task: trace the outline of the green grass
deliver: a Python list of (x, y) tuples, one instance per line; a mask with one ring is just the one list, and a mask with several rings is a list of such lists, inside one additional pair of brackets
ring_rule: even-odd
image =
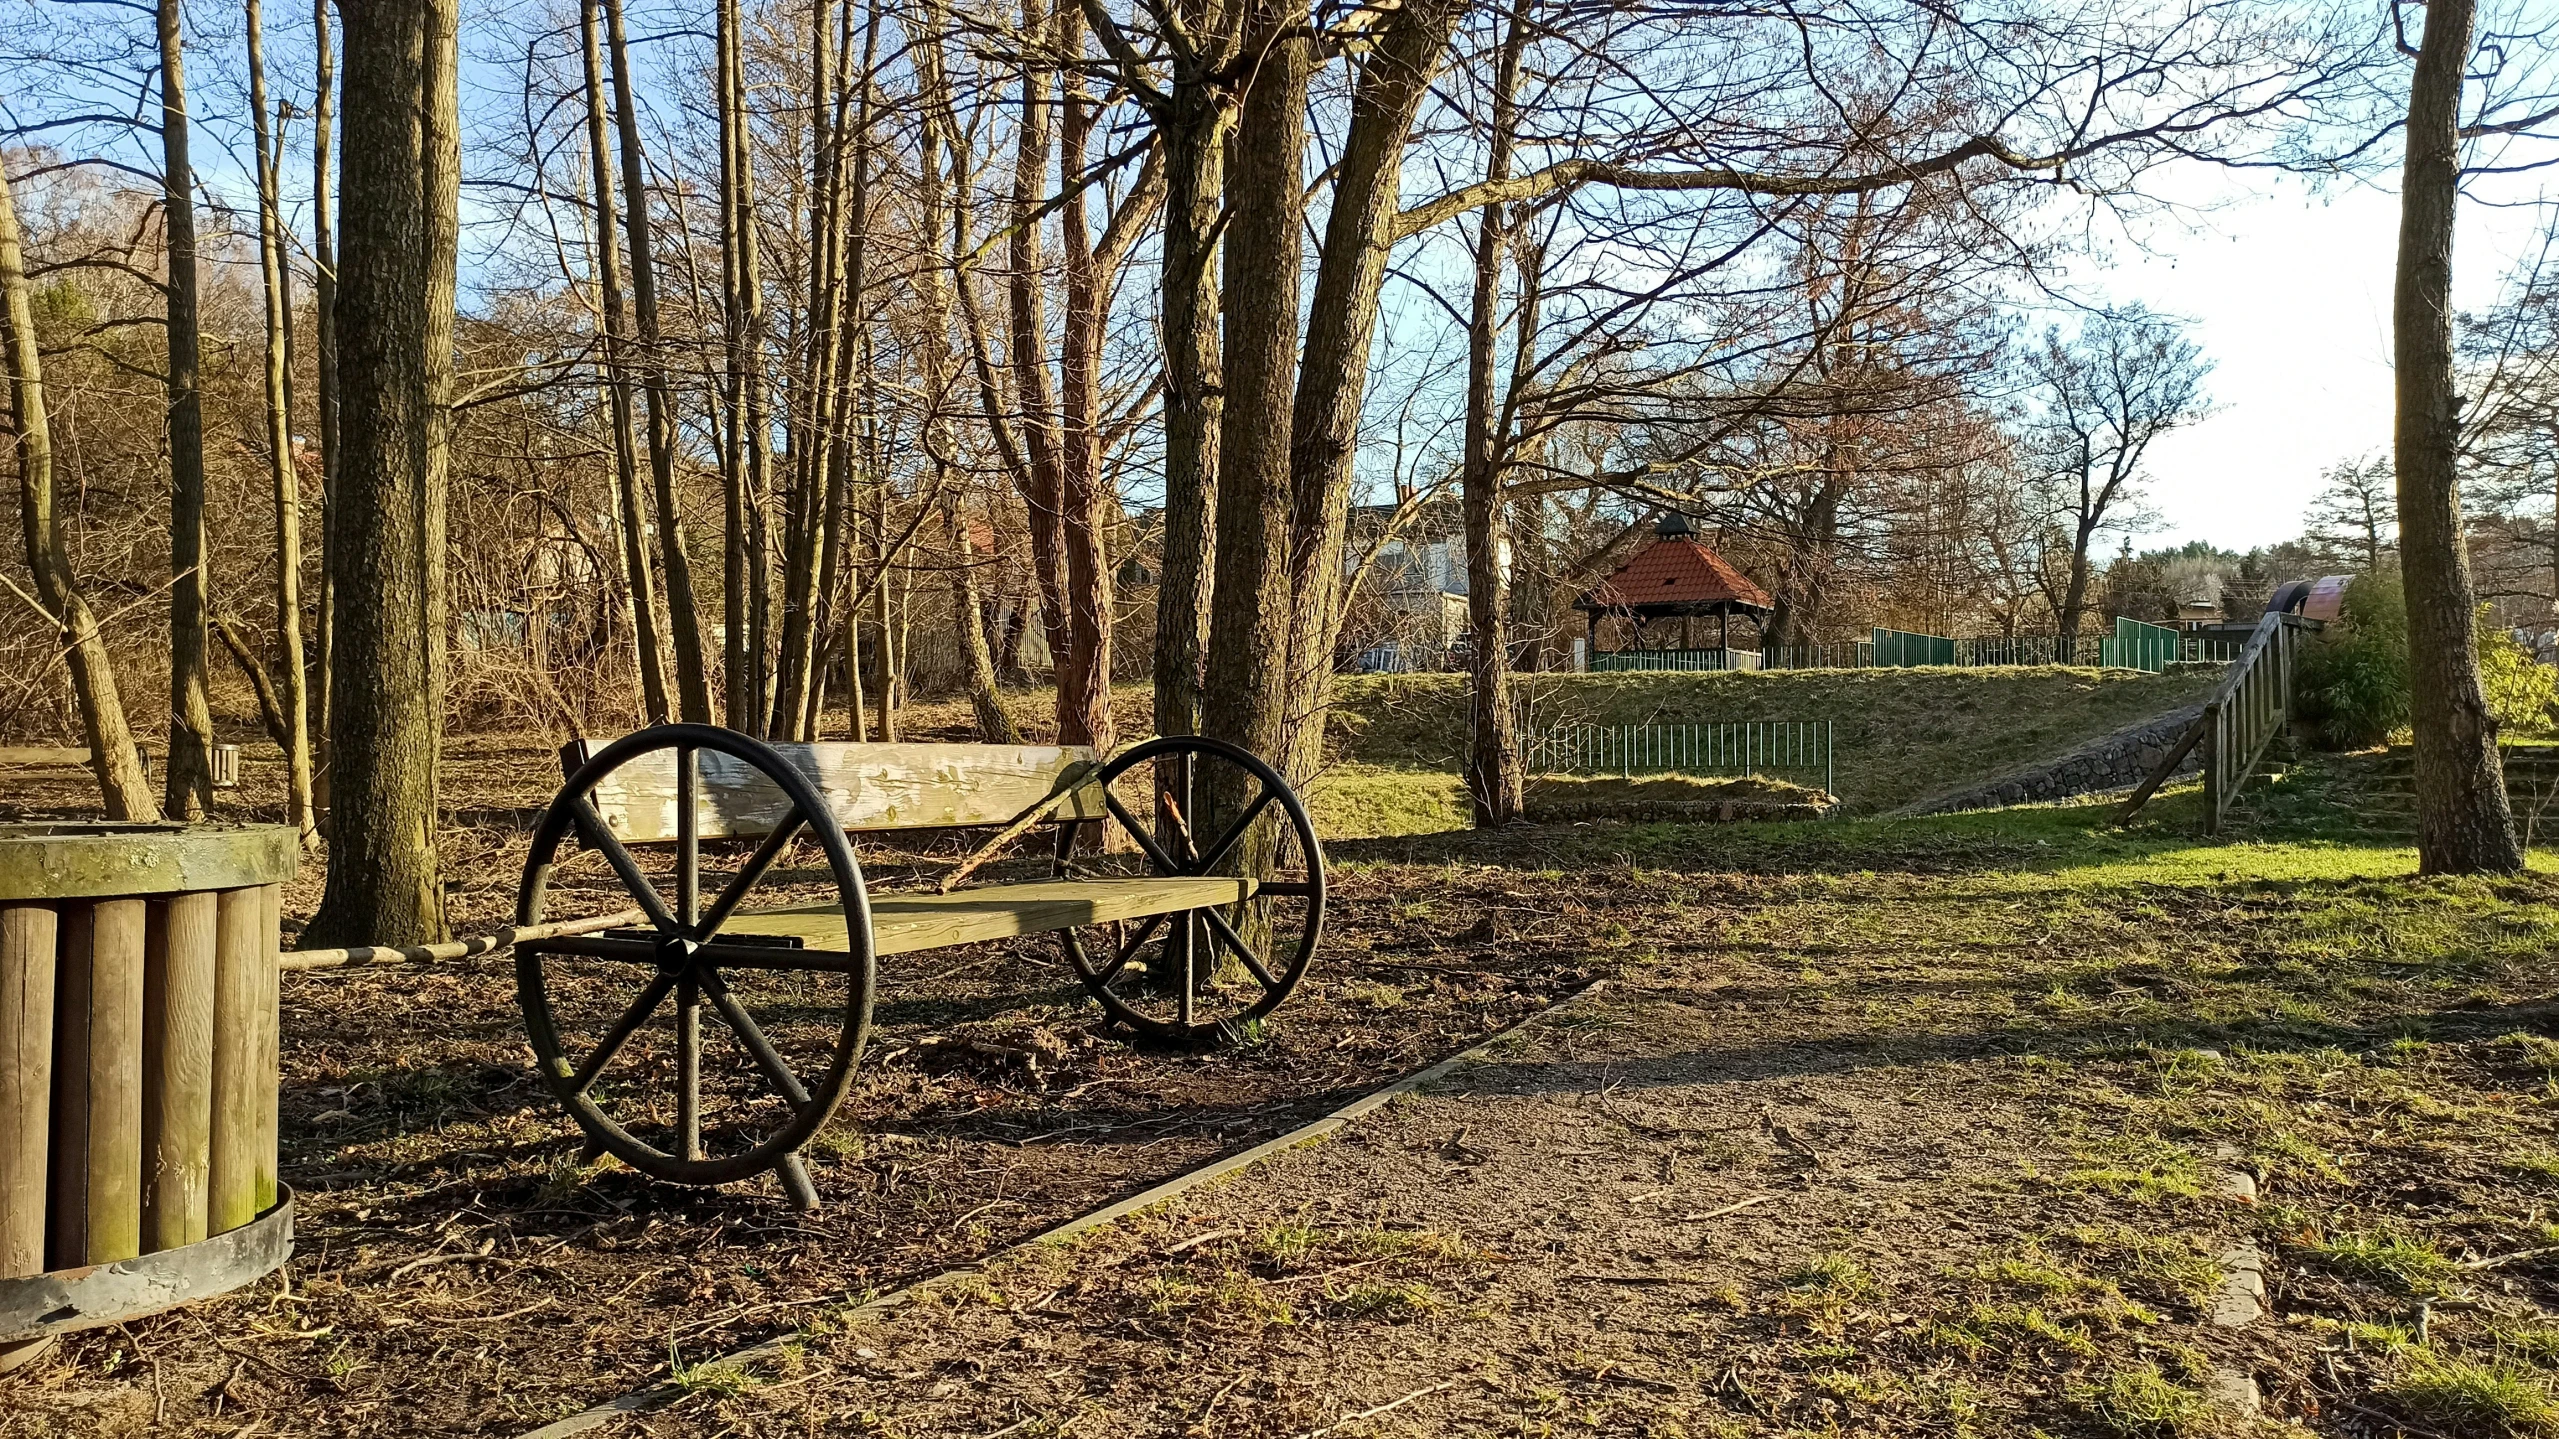
[(2214, 1419), (2210, 1403), (2201, 1395), (2166, 1378), (2157, 1368), (2146, 1364), (2113, 1370), (2101, 1383), (2073, 1384), (2067, 1396), (2106, 1432), (2127, 1439), (2177, 1439), (2209, 1431)]
[(2439, 1296), (2461, 1269), (2457, 1263), (2425, 1243), (2397, 1235), (2380, 1233), (2350, 1233), (2332, 1237), (2309, 1249), (2310, 1256), (2335, 1273), (2381, 1286), (2399, 1294), (2422, 1298)]
[(2503, 1359), (2483, 1361), (2438, 1355), (2427, 1348), (2412, 1348), (2387, 1392), (2410, 1417), (2443, 1433), (2515, 1439), (2540, 1439), (2559, 1434), (2559, 1404), (2554, 1404), (2546, 1377), (2527, 1367)]

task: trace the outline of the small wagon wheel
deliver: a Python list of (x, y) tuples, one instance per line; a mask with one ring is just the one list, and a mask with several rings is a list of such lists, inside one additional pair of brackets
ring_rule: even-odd
[[(1321, 939), (1326, 880), (1323, 854), (1302, 801), (1271, 766), (1237, 746), (1197, 736), (1165, 736), (1140, 743), (1110, 760), (1097, 776), (1107, 815), (1094, 823), (1061, 825), (1055, 870), (1062, 877), (1247, 875), (1257, 882), (1252, 896), (1237, 902), (1060, 932), (1065, 955), (1088, 990), (1114, 1020), (1153, 1038), (1192, 1042), (1214, 1037), (1231, 1039), (1282, 1003), (1300, 982)], [(1126, 835), (1127, 844), (1085, 842), (1078, 834), (1090, 830)]]
[[(652, 1177), (686, 1184), (722, 1184), (775, 1168), (801, 1208), (814, 1208), (815, 1196), (796, 1153), (840, 1107), (867, 1036), (875, 982), (867, 892), (850, 843), (809, 778), (770, 747), (744, 734), (706, 725), (673, 723), (616, 740), (575, 770), (536, 828), (520, 891), (517, 924), (540, 924), (563, 842), (572, 834), (602, 857), (648, 923), (646, 930), (540, 941), (517, 947), (518, 997), (543, 1080), (595, 1145)], [(721, 937), (722, 927), (802, 835), (820, 847), (845, 919), (846, 949), (823, 952), (745, 936)], [(596, 787), (620, 770), (672, 750), (673, 903), (594, 806)], [(702, 896), (703, 762), (714, 758), (722, 806), (754, 811), (715, 832), (762, 835), (706, 905)], [(759, 779), (779, 792), (758, 802)]]

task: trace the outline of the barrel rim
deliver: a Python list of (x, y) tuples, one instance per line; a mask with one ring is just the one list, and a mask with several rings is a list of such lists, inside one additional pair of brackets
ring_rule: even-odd
[(280, 1268), (293, 1254), (294, 1193), (289, 1187), (279, 1186), (278, 1202), (255, 1221), (197, 1242), (110, 1263), (0, 1279), (0, 1342), (13, 1343), (128, 1321), (240, 1289)]
[(0, 904), (232, 889), (280, 883), (296, 876), (300, 855), (298, 832), (290, 825), (244, 824), (190, 824), (132, 821), (26, 821), (0, 824)]

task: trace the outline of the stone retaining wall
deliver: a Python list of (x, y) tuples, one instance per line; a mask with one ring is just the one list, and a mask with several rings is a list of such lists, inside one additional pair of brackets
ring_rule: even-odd
[[(1893, 812), (1897, 816), (1976, 810), (2063, 799), (2131, 787), (2143, 781), (2199, 718), (2203, 707), (2196, 705), (2170, 711), (2117, 731), (2062, 756), (1918, 802)], [(2200, 745), (2178, 766), (2178, 775), (2200, 772)]]

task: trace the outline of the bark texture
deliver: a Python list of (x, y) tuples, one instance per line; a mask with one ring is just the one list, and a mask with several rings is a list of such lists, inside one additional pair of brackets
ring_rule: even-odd
[(186, 821), (202, 817), (211, 804), (210, 746), (213, 738), (207, 688), (210, 587), (207, 563), (198, 266), (180, 0), (158, 0), (158, 29), (163, 166), (163, 220), (167, 261), (167, 439), (172, 489), (170, 730), (164, 804), (170, 816)]
[(2436, 0), (2425, 8), (2425, 29), (2411, 85), (2393, 316), (2396, 396), (2395, 445), (2403, 575), (2408, 611), (2420, 871), (2431, 874), (2516, 873), (2524, 863), (2502, 778), (2496, 726), (2485, 701), (2475, 650), (2476, 601), (2463, 534), (2456, 467), (2460, 443), (2460, 404), (2453, 373), (2452, 259), (2460, 164), (2459, 113), (2474, 21), (2474, 0)]
[(346, 84), (369, 101), (347, 114), (343, 176), (344, 260), (338, 297), (342, 399), (342, 498), (331, 517), (340, 612), (332, 722), (333, 797), (327, 891), (306, 938), (317, 945), (441, 942), (446, 923), (438, 864), (438, 766), (446, 674), (445, 515), (451, 392), (459, 152), (456, 88), (457, 0), (341, 0)]

